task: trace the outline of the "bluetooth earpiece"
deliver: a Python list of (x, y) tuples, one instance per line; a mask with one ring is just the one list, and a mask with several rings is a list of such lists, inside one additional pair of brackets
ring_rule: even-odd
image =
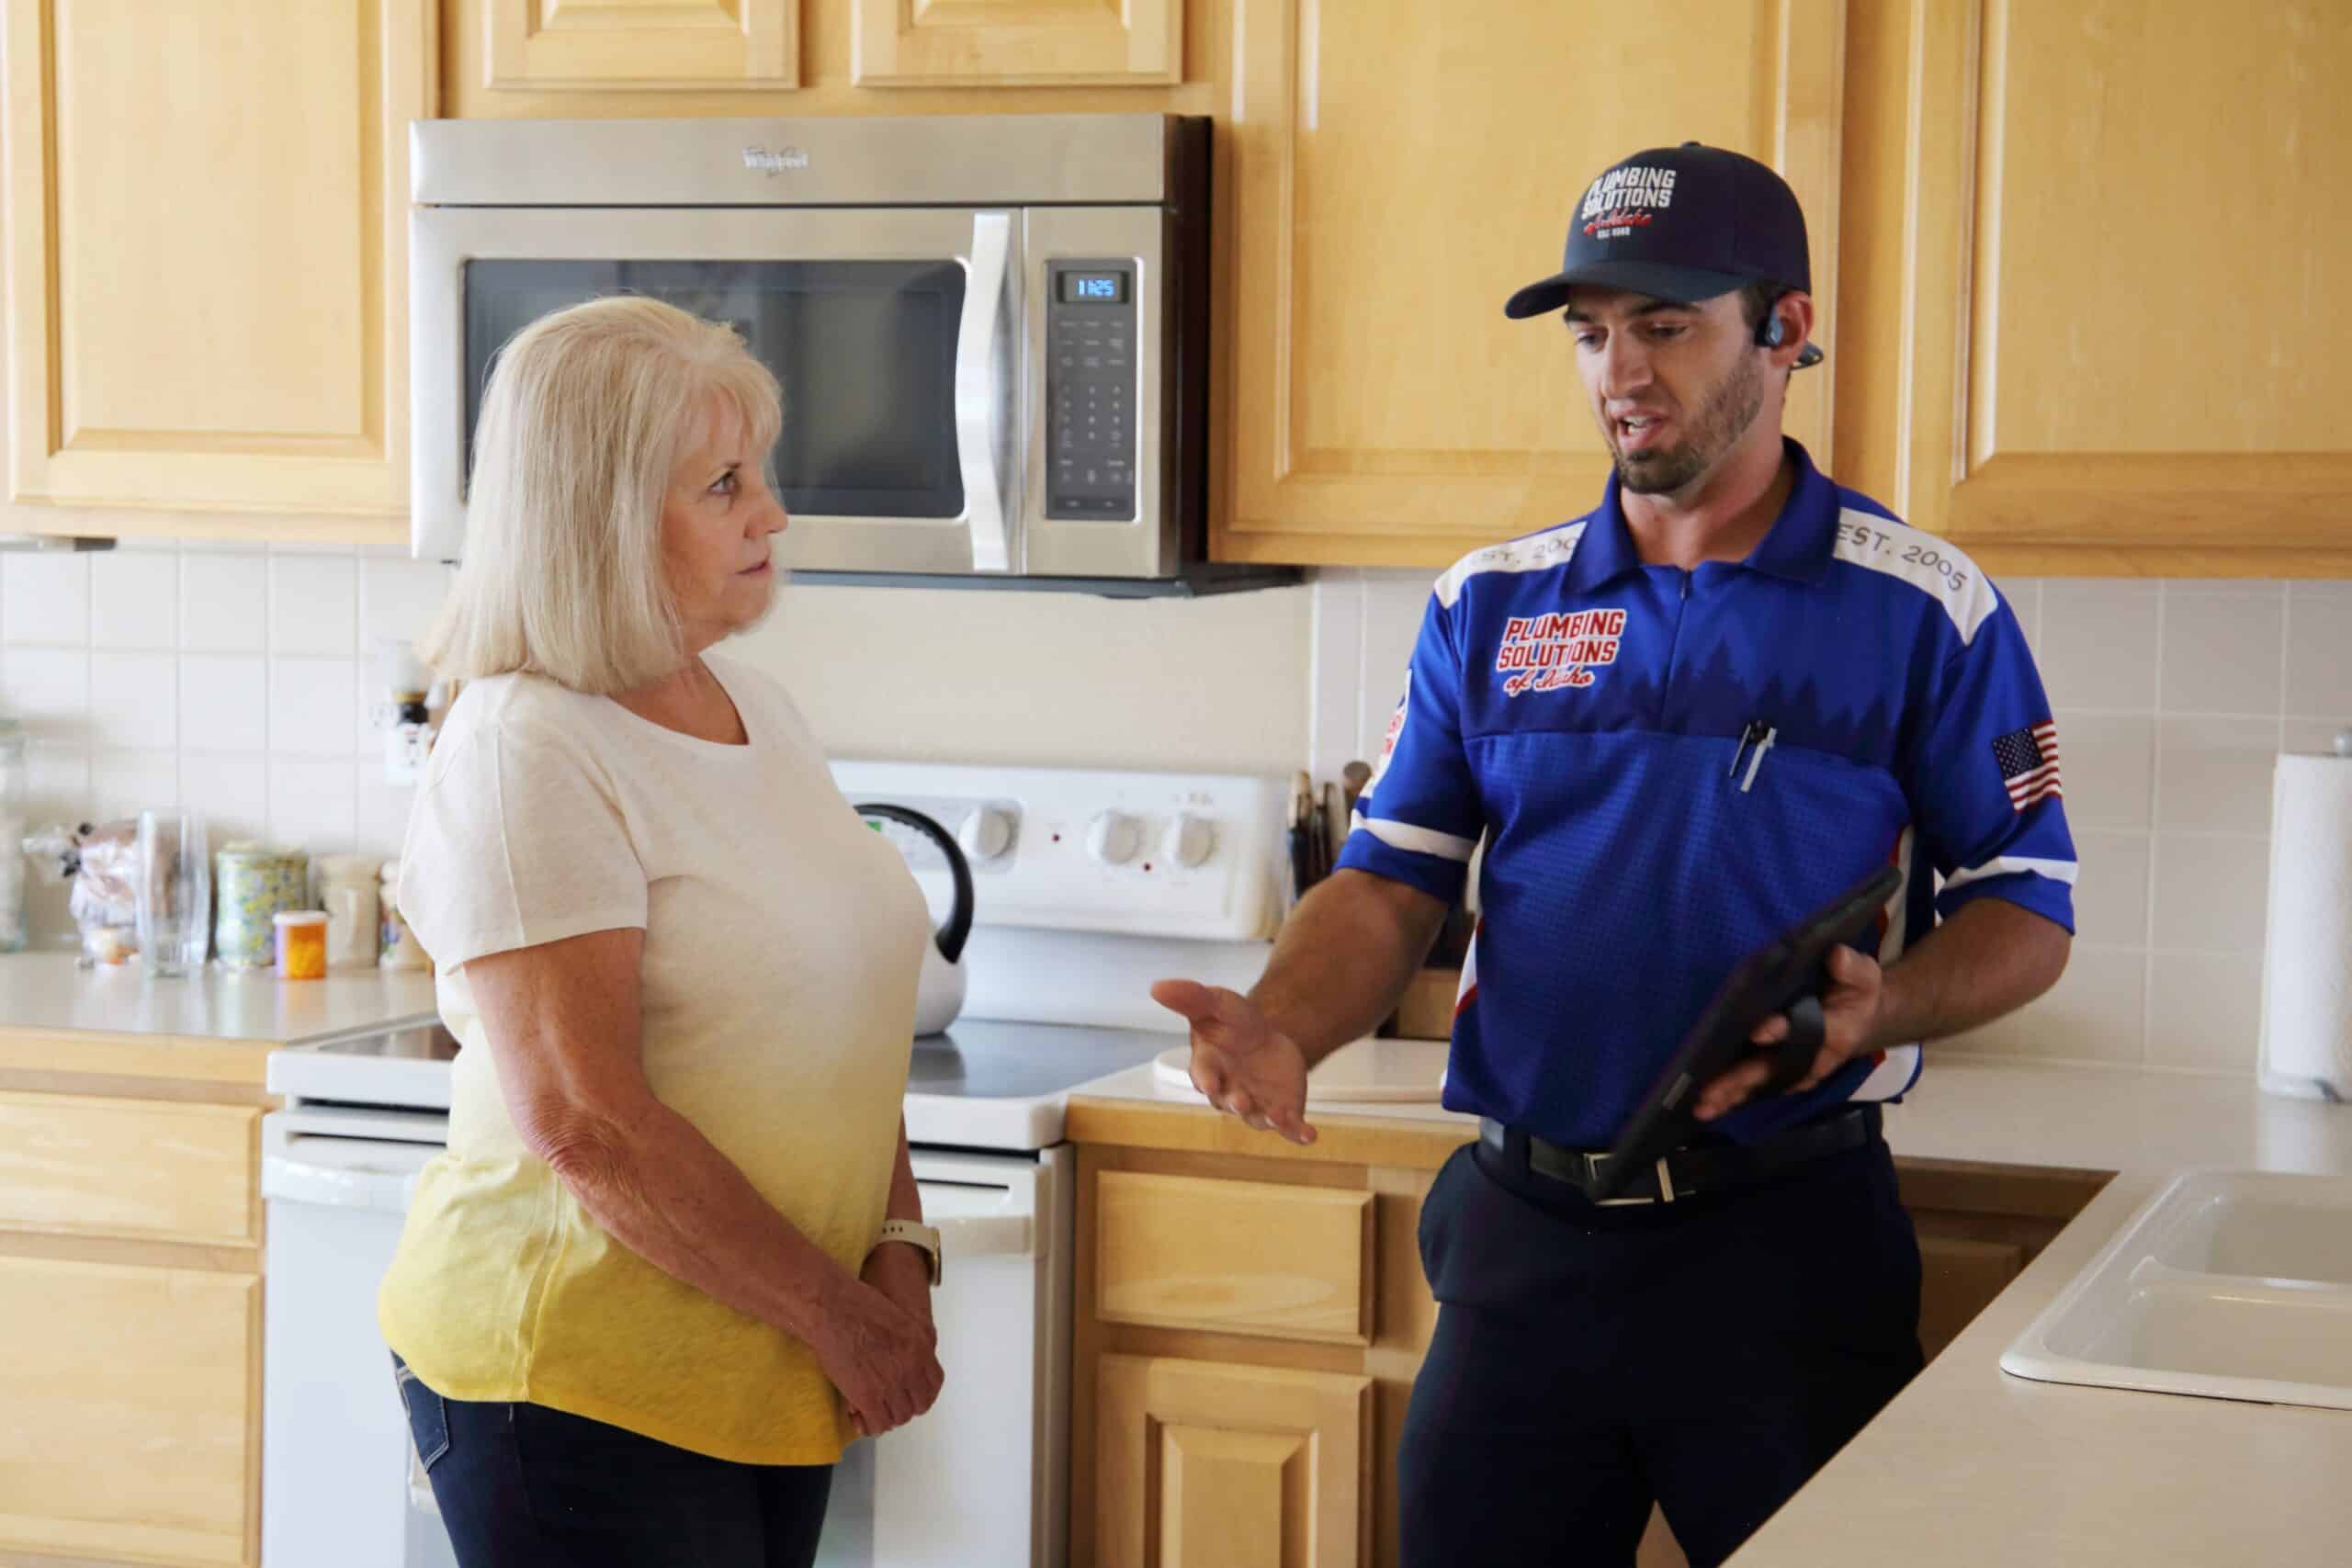
[(1786, 326), (1777, 311), (1779, 298), (1785, 298), (1786, 294), (1775, 298), (1766, 316), (1758, 322), (1755, 333), (1755, 341), (1758, 346), (1775, 350), (1786, 342)]

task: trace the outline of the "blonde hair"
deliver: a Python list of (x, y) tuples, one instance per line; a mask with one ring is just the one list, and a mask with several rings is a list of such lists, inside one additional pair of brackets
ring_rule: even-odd
[(498, 352), (485, 391), (476, 434), (462, 561), (447, 601), (420, 652), (442, 678), (458, 682), (520, 671), (540, 673), (579, 692), (602, 694), (639, 688), (674, 671), (686, 658), (683, 635), (663, 562), (661, 516), (673, 472), (698, 436), (714, 395), (743, 420), (754, 453), (765, 454), (781, 426), (779, 385), (732, 330), (650, 298), (605, 297), (548, 314), (524, 328)]

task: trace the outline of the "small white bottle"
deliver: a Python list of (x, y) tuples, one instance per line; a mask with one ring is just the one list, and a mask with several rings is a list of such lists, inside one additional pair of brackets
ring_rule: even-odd
[(381, 930), (379, 903), (379, 859), (355, 855), (329, 855), (319, 860), (321, 902), (328, 915), (327, 964), (332, 971), (377, 965), (380, 955)]

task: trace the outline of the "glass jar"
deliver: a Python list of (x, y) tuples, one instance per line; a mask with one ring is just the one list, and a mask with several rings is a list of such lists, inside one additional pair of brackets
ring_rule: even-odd
[(239, 840), (223, 846), (216, 856), (214, 948), (218, 961), (228, 969), (266, 969), (276, 962), (274, 918), (279, 912), (308, 908), (308, 856), (300, 850), (281, 850), (251, 840)]
[(431, 964), (399, 908), (397, 894), (401, 863), (397, 859), (383, 863), (379, 874), (379, 897), (382, 919), (380, 968), (394, 970), (430, 969)]
[(22, 842), (28, 831), (26, 818), (29, 800), (28, 744), (20, 723), (13, 718), (0, 717), (0, 953), (20, 951), (27, 942), (27, 866)]

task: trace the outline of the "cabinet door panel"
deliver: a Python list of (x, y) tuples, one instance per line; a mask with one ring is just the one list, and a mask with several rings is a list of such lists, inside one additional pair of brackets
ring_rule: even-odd
[(1102, 1568), (1344, 1568), (1368, 1560), (1369, 1379), (1338, 1374), (1114, 1355), (1101, 1359), (1094, 1560)]
[(486, 0), (487, 86), (495, 89), (637, 88), (640, 89), (788, 88), (797, 85), (798, 17), (795, 0)]
[(286, 6), (267, 0), (216, 0), (203, 6), (154, 6), (141, 0), (53, 0), (7, 8), (6, 76), (12, 501), (35, 504), (356, 514), (390, 513), (405, 504), (407, 121), (428, 113), (432, 0), (364, 0), (353, 6)]
[(261, 1241), (255, 1148), (258, 1109), (99, 1099), (51, 1094), (0, 1094), (0, 1225), (48, 1232), (253, 1247)]
[(2242, 572), (2352, 571), (2352, 444), (2341, 412), (2352, 399), (2352, 215), (2322, 194), (2352, 187), (2352, 112), (2338, 87), (2352, 67), (2352, 14), (2341, 7), (2267, 6), (2223, 10), (2182, 0), (2091, 0), (2053, 7), (1990, 0), (1916, 0), (1901, 39), (1907, 51), (1906, 232), (1900, 277), (1900, 408), (1855, 410), (1900, 462), (1888, 500), (1913, 521), (2040, 570)]
[(910, 6), (901, 0), (854, 0), (853, 80), (865, 86), (1172, 84), (1181, 78), (1183, 0), (933, 0)]
[[(1505, 321), (1501, 304), (1515, 288), (1555, 269), (1568, 220), (1587, 180), (1639, 148), (1700, 139), (1770, 161), (1789, 177), (1809, 218), (1815, 296), (1835, 298), (1843, 6), (1825, 0), (1728, 5), (1695, 0), (1616, 11), (1588, 6), (1430, 6), (1409, 0), (1370, 0), (1340, 10), (1280, 0), (1243, 8), (1236, 22), (1241, 71), (1233, 121), (1231, 409), (1232, 506), (1216, 547), (1227, 558), (1441, 565), (1474, 546), (1581, 513), (1595, 502), (1609, 468), (1565, 334), (1555, 322)], [(1795, 380), (1787, 427), (1826, 461), (1836, 320), (1825, 308), (1820, 341), (1831, 358)]]
[(1100, 1178), (1096, 1238), (1098, 1313), (1104, 1321), (1364, 1345), (1372, 1332), (1373, 1197), (1369, 1192), (1110, 1171)]
[(260, 1280), (251, 1275), (0, 1256), (0, 1547), (74, 1556), (193, 1564), (251, 1564), (257, 1553), (255, 1475), (259, 1436)]

